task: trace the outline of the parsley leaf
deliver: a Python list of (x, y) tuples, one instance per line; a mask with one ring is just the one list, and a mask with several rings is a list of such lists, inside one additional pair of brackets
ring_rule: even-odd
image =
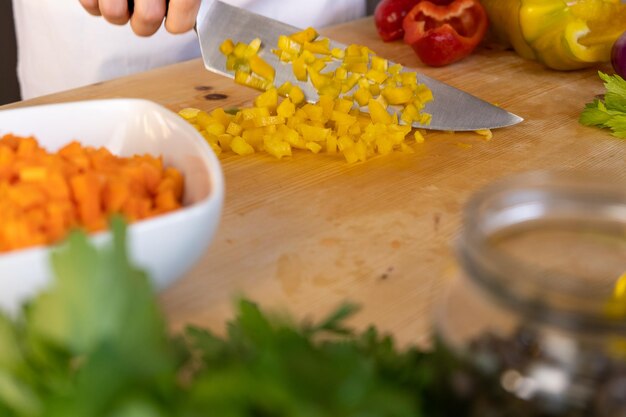
[(626, 81), (618, 75), (608, 75), (600, 71), (599, 76), (604, 82), (606, 90), (603, 100), (597, 99), (586, 105), (579, 119), (580, 123), (587, 126), (594, 126), (611, 129), (614, 136), (621, 138), (626, 138)]

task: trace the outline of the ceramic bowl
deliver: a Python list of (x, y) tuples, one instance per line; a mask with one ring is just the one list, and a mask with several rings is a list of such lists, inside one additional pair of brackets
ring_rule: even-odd
[[(195, 129), (176, 114), (150, 101), (131, 99), (113, 99), (38, 106), (0, 111), (0, 136), (10, 133), (20, 136), (34, 136), (43, 147), (53, 152), (73, 140), (77, 140), (87, 146), (104, 147), (120, 157), (148, 153), (152, 155), (161, 155), (165, 166), (172, 166), (180, 170), (185, 177), (184, 208), (132, 224), (128, 230), (130, 260), (149, 273), (156, 289), (163, 289), (186, 273), (205, 253), (214, 235), (219, 222), (223, 203), (224, 187), (220, 163), (211, 149)], [(0, 308), (12, 312), (23, 302), (46, 286), (52, 279), (49, 257), (50, 247), (34, 247), (0, 254)], [(91, 236), (93, 243), (100, 244), (110, 239), (110, 233), (104, 232)]]

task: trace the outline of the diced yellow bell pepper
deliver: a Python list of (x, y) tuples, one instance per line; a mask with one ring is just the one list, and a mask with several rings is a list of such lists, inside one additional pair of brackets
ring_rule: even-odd
[(324, 61), (320, 60), (315, 60), (314, 62), (310, 64), (310, 67), (313, 69), (318, 72), (322, 71), (326, 66), (326, 64)]
[[(292, 147), (317, 153), (324, 149), (328, 153), (335, 153), (340, 150), (348, 162), (364, 161), (374, 153), (385, 154), (397, 150), (404, 152), (413, 151), (404, 142), (413, 122), (428, 123), (431, 115), (419, 112), (433, 96), (426, 87), (418, 84), (416, 73), (403, 73), (400, 65), (389, 66), (385, 59), (377, 56), (367, 47), (352, 44), (346, 50), (330, 49), (329, 39), (315, 40), (317, 33), (310, 28), (291, 36), (279, 36), (278, 49), (273, 51), (283, 62), (291, 62), (294, 74), (303, 81), (310, 79), (320, 97), (316, 104), (306, 104), (304, 94), (299, 87), (286, 82), (277, 89), (272, 87), (275, 71), (258, 54), (262, 45), (257, 38), (249, 44), (224, 42), (221, 51), (227, 55), (227, 69), (235, 71), (235, 82), (267, 91), (255, 98), (255, 107), (239, 110), (234, 117), (219, 109), (210, 114), (197, 110), (184, 110), (179, 113), (196, 126), (216, 152), (229, 149), (242, 154), (263, 150), (279, 158), (291, 154)], [(398, 115), (387, 113), (387, 104), (404, 105), (401, 118), (408, 125), (398, 126)], [(341, 59), (341, 64), (336, 70), (324, 74), (320, 72), (331, 59)], [(353, 107), (354, 101), (363, 107), (368, 105), (369, 115)], [(351, 99), (346, 94), (359, 85)], [(278, 94), (286, 98), (278, 104)]]
[(333, 48), (331, 51), (331, 56), (336, 59), (343, 59), (345, 56), (345, 51), (339, 48)]
[(305, 62), (304, 57), (301, 55), (293, 61), (292, 66), (292, 70), (297, 80), (304, 82), (308, 81), (307, 65)]
[(302, 136), (305, 141), (308, 142), (313, 141), (318, 142), (325, 141), (330, 133), (330, 129), (312, 126), (307, 124), (302, 123), (297, 126), (297, 129)]
[(205, 130), (209, 133), (213, 134), (213, 135), (217, 136), (225, 133), (225, 129), (223, 125), (216, 121), (206, 126), (205, 125)]
[(330, 79), (330, 77), (326, 75), (322, 74), (321, 74), (314, 69), (310, 67), (307, 67), (307, 71), (311, 82), (315, 88), (315, 89), (319, 91), (323, 86), (329, 83)]
[(302, 107), (302, 109), (306, 114), (308, 119), (312, 121), (324, 121), (323, 109), (321, 106), (308, 103)]
[(369, 112), (372, 119), (373, 123), (378, 123), (389, 124), (393, 121), (391, 115), (387, 112), (386, 108), (377, 101), (373, 99), (370, 99), (368, 105)]
[(311, 52), (317, 54), (330, 55), (331, 53), (330, 47), (330, 43), (328, 38), (324, 38), (324, 39), (306, 42), (303, 45), (303, 49)]
[(327, 121), (331, 117), (334, 107), (335, 103), (335, 99), (333, 96), (321, 94), (318, 100), (318, 106), (322, 109), (323, 113), (324, 120)]
[(249, 73), (241, 71), (236, 71), (234, 79), (236, 83), (254, 88), (259, 90), (264, 91), (272, 87), (272, 81), (264, 78), (259, 77)]
[(248, 44), (244, 52), (244, 57), (249, 58), (250, 58), (256, 55), (259, 51), (262, 44), (262, 42), (259, 38), (255, 38)]
[(235, 47), (235, 45), (231, 39), (226, 39), (220, 46), (220, 51), (226, 56), (230, 55), (234, 51)]
[(248, 45), (246, 44), (238, 41), (232, 53), (235, 57), (241, 58), (245, 58), (245, 53), (248, 47)]
[(277, 46), (280, 50), (294, 54), (298, 54), (301, 49), (301, 45), (289, 37), (285, 35), (280, 35), (278, 39)]
[(255, 149), (249, 144), (240, 136), (236, 136), (232, 139), (230, 144), (232, 151), (240, 155), (246, 155), (255, 153)]
[(224, 127), (227, 127), (229, 123), (233, 120), (234, 116), (227, 113), (221, 108), (217, 108), (212, 111), (211, 110), (210, 116), (221, 123)]
[(278, 92), (276, 88), (271, 88), (266, 91), (258, 96), (255, 100), (254, 103), (256, 107), (267, 107), (270, 111), (274, 111), (278, 104)]
[(365, 77), (370, 80), (376, 83), (381, 84), (386, 80), (388, 76), (385, 72), (372, 69), (371, 69), (366, 72)]
[(381, 95), (386, 99), (389, 104), (394, 105), (406, 104), (411, 102), (413, 98), (413, 90), (409, 87), (399, 87), (387, 86), (382, 89)]
[(372, 98), (371, 91), (370, 93), (369, 88), (365, 88), (361, 87), (355, 92), (354, 96), (354, 100), (362, 107), (368, 104), (368, 103)]
[(242, 130), (242, 126), (234, 122), (230, 122), (225, 132), (233, 136), (237, 136), (241, 134)]
[(329, 83), (324, 85), (319, 89), (318, 93), (321, 95), (325, 95), (329, 96), (333, 98), (338, 98), (341, 93), (341, 84), (339, 81), (330, 79)]
[(362, 75), (357, 73), (353, 73), (348, 76), (348, 78), (343, 82), (342, 87), (342, 93), (346, 93), (353, 89), (362, 77)]
[(292, 86), (288, 95), (292, 102), (297, 105), (303, 102), (304, 102), (305, 98), (304, 94), (300, 88), (300, 87), (293, 85), (295, 86)]
[(345, 98), (340, 98), (335, 100), (334, 109), (335, 110), (342, 113), (346, 113), (347, 114), (351, 109), (353, 105), (353, 101)]
[(242, 128), (245, 129), (258, 128), (275, 125), (284, 124), (285, 122), (285, 118), (278, 116), (266, 116), (262, 117), (257, 117), (250, 119), (242, 121)]
[(250, 67), (251, 71), (259, 76), (264, 79), (269, 81), (271, 83), (273, 82), (275, 75), (275, 69), (259, 56), (258, 55), (254, 55), (249, 58)]
[(226, 133), (218, 136), (218, 142), (222, 150), (227, 151), (231, 149), (230, 144), (232, 140), (235, 135), (231, 135), (231, 134)]
[(304, 44), (306, 42), (310, 42), (314, 40), (318, 37), (318, 34), (316, 30), (310, 27), (307, 28), (299, 32), (293, 34), (289, 36), (291, 39), (300, 44)]
[(271, 116), (270, 115), (269, 109), (262, 107), (256, 107), (243, 109), (238, 113), (241, 115), (242, 120), (249, 120), (257, 118), (267, 117)]
[(263, 143), (265, 151), (279, 159), (285, 156), (291, 156), (292, 152), (290, 144), (285, 141), (270, 136), (266, 136)]
[(285, 119), (290, 117), (294, 115), (295, 113), (295, 106), (292, 102), (290, 98), (286, 98), (279, 104), (276, 111), (277, 111), (278, 116), (284, 117)]
[(201, 110), (196, 108), (184, 108), (177, 113), (186, 120), (191, 122), (195, 122), (196, 119)]
[(291, 82), (287, 81), (278, 87), (277, 91), (279, 95), (283, 97), (287, 97), (292, 87), (292, 86)]
[(317, 154), (322, 148), (323, 147), (319, 144), (315, 142), (307, 142), (305, 146), (306, 146), (307, 149), (311, 150), (312, 153)]

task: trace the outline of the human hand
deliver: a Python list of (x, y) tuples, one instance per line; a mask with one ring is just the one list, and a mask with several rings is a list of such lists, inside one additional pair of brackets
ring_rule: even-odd
[(90, 14), (104, 17), (108, 22), (119, 25), (125, 24), (130, 20), (131, 27), (136, 34), (142, 36), (150, 36), (156, 32), (166, 17), (165, 26), (170, 33), (183, 33), (193, 28), (200, 5), (201, 0), (169, 0), (169, 6), (166, 7), (166, 0), (135, 0), (133, 11), (129, 11), (128, 0), (79, 0), (82, 5)]

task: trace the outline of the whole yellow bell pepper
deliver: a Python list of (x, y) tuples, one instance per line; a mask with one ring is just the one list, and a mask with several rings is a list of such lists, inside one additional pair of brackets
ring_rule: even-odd
[(597, 63), (609, 61), (611, 48), (616, 39), (626, 30), (626, 5), (617, 0), (580, 0), (576, 1), (556, 0), (481, 0), (488, 13), (492, 32), (496, 39), (514, 48), (519, 55), (528, 59), (536, 59), (550, 68), (558, 70), (572, 70), (591, 66)]

